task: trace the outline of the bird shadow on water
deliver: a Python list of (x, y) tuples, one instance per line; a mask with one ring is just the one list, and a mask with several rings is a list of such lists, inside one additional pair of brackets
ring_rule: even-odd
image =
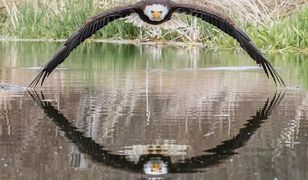
[(256, 110), (255, 114), (251, 116), (239, 131), (237, 135), (230, 139), (221, 142), (214, 148), (203, 150), (204, 154), (196, 156), (177, 162), (171, 162), (171, 156), (160, 153), (150, 154), (142, 154), (137, 162), (129, 161), (129, 158), (124, 155), (115, 154), (104, 148), (104, 146), (95, 142), (91, 137), (87, 137), (74, 126), (58, 109), (54, 107), (50, 101), (46, 101), (43, 91), (39, 94), (35, 91), (28, 91), (30, 95), (42, 109), (47, 117), (63, 132), (66, 138), (77, 146), (81, 152), (90, 156), (92, 160), (110, 167), (132, 172), (150, 175), (160, 175), (172, 173), (188, 173), (199, 172), (207, 168), (220, 163), (238, 153), (235, 150), (245, 146), (252, 136), (270, 116), (275, 108), (278, 106), (284, 97), (285, 91), (276, 92), (273, 97), (267, 99), (263, 106)]

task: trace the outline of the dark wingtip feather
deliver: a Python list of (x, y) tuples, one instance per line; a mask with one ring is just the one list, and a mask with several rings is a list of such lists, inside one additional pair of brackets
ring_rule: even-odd
[(42, 86), (44, 82), (46, 77), (48, 77), (48, 73), (49, 72), (45, 71), (41, 81), (41, 86)]
[(43, 76), (44, 72), (45, 71), (41, 70), (34, 80), (29, 84), (28, 88), (31, 89), (35, 88), (40, 81), (42, 76)]
[(68, 46), (63, 46), (53, 57), (48, 63), (48, 64), (44, 66), (36, 77), (30, 84), (28, 87), (29, 88), (34, 88), (40, 83), (41, 87), (42, 86), (45, 80), (49, 75), (58, 65), (62, 63), (69, 54), (71, 50), (72, 49)]
[(40, 86), (41, 85), (42, 86), (44, 82), (46, 77), (48, 77), (49, 73), (50, 74), (47, 67), (49, 66), (47, 66), (43, 68), (36, 77), (29, 85), (28, 87), (29, 89), (33, 89), (41, 82)]
[(286, 87), (286, 86), (282, 78), (278, 73), (276, 70), (270, 63), (266, 62), (265, 64), (267, 68), (267, 69), (270, 73), (272, 77), (273, 78), (276, 85), (278, 85), (278, 84), (282, 87)]
[(261, 52), (249, 38), (246, 33), (245, 33), (241, 30), (237, 28), (236, 31), (237, 32), (235, 38), (239, 41), (241, 46), (250, 56), (253, 59), (257, 62), (257, 64), (261, 65), (264, 71), (268, 78), (271, 78), (269, 77), (270, 75), (273, 79), (275, 84), (278, 85), (278, 84), (283, 87), (285, 87), (285, 84), (283, 80), (276, 70), (266, 59), (262, 54)]
[(264, 71), (268, 78), (270, 78), (270, 75), (274, 81), (274, 82), (277, 86), (278, 84), (282, 87), (286, 87), (286, 86), (282, 78), (278, 73), (276, 69), (267, 61), (265, 60), (264, 62), (260, 63), (259, 63), (262, 67)]
[(266, 66), (264, 65), (266, 64), (261, 64), (262, 67), (267, 77), (268, 78), (269, 78), (269, 74)]

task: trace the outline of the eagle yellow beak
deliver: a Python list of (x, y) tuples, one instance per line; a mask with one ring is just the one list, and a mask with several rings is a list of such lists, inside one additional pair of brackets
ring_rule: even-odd
[(155, 171), (156, 172), (161, 170), (161, 164), (157, 163), (153, 163), (152, 166), (152, 171)]
[(157, 20), (161, 19), (161, 11), (154, 11), (153, 10), (152, 15), (154, 18), (155, 19)]

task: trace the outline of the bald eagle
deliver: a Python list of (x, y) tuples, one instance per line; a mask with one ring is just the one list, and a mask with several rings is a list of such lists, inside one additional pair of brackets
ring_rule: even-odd
[(40, 81), (43, 86), (45, 78), (49, 76), (54, 69), (65, 60), (74, 49), (86, 39), (91, 36), (97, 31), (113, 21), (122, 18), (127, 17), (136, 13), (143, 22), (153, 25), (158, 25), (170, 21), (174, 13), (181, 13), (197, 17), (215, 26), (238, 41), (240, 45), (258, 65), (262, 67), (267, 77), (271, 76), (276, 84), (279, 84), (285, 86), (284, 82), (281, 77), (270, 63), (266, 59), (244, 31), (234, 25), (234, 23), (227, 17), (212, 9), (206, 7), (191, 4), (177, 3), (171, 0), (142, 0), (134, 4), (115, 8), (101, 13), (89, 19), (86, 23), (70, 36), (61, 48), (41, 70), (37, 76), (28, 87), (35, 88)]

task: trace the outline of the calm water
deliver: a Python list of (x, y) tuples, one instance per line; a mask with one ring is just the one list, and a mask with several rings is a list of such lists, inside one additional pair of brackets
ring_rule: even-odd
[(275, 87), (273, 81), (266, 78), (264, 74), (244, 52), (218, 51), (194, 48), (102, 44), (86, 44), (77, 49), (64, 64), (49, 77), (43, 87), (31, 92), (25, 91), (25, 87), (31, 82), (40, 67), (46, 63), (60, 45), (56, 43), (0, 43), (0, 179), (161, 179), (308, 179), (308, 56), (287, 54), (267, 55), (280, 71), (288, 87), (283, 90)]

